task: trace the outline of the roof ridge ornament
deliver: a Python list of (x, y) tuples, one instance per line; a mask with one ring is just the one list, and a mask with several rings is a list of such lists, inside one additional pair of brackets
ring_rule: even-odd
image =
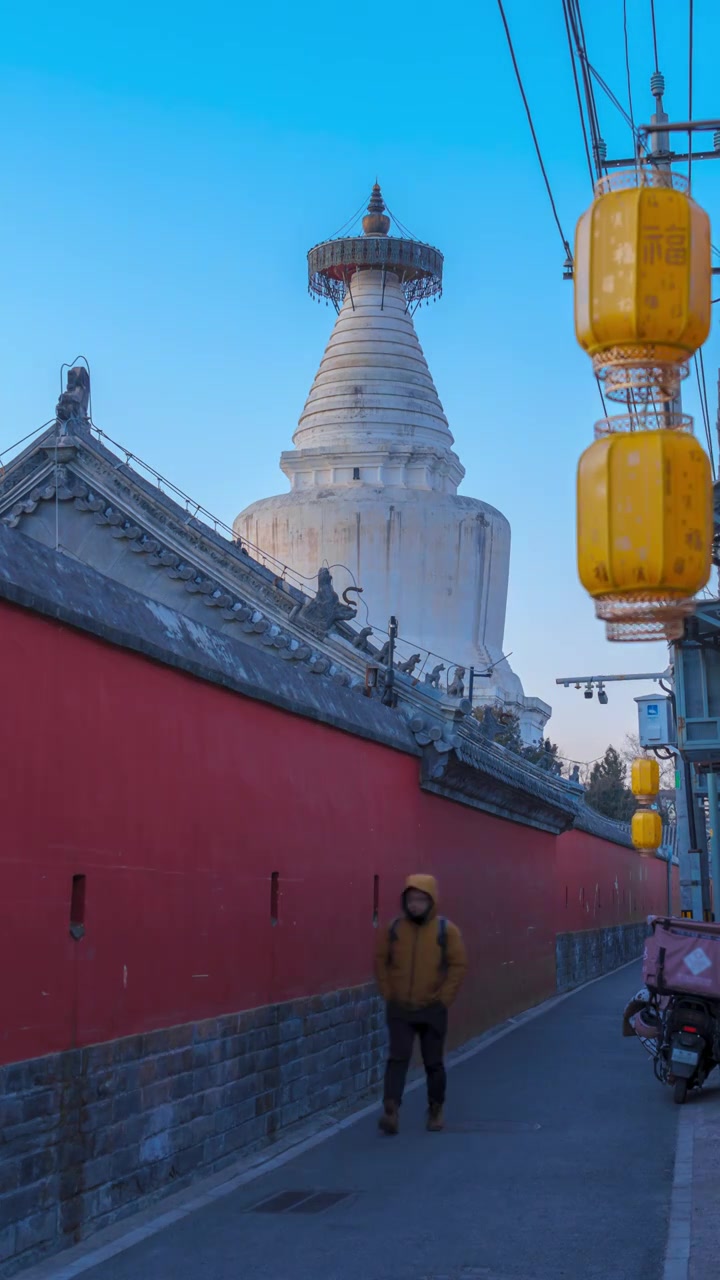
[(89, 424), (90, 378), (88, 370), (82, 366), (74, 366), (68, 369), (65, 391), (61, 392), (56, 408), (56, 422), (63, 424), (76, 423)]

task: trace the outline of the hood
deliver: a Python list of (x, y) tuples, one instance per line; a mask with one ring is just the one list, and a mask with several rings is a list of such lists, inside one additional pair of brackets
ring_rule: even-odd
[(438, 885), (434, 876), (423, 874), (416, 874), (408, 877), (405, 884), (404, 893), (411, 889), (418, 890), (426, 894), (431, 898), (432, 904), (431, 910), (427, 918), (430, 919), (436, 914), (438, 903)]

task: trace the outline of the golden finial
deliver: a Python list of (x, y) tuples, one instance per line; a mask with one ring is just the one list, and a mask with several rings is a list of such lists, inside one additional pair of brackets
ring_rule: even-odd
[(387, 236), (392, 222), (385, 212), (386, 207), (382, 195), (380, 186), (377, 180), (373, 186), (368, 208), (368, 213), (362, 218), (363, 234), (370, 236)]

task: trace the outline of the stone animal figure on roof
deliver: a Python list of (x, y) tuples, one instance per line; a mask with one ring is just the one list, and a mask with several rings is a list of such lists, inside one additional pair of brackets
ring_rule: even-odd
[(301, 619), (324, 633), (328, 632), (337, 622), (355, 619), (357, 610), (353, 606), (341, 603), (338, 595), (334, 588), (331, 574), (327, 566), (319, 569), (317, 595), (303, 607), (300, 613)]
[(60, 394), (56, 409), (56, 417), (59, 422), (68, 422), (73, 420), (88, 421), (90, 390), (90, 378), (87, 369), (81, 366), (68, 369), (66, 390)]
[(464, 693), (464, 680), (466, 669), (462, 665), (455, 668), (453, 679), (448, 688), (448, 695), (455, 697), (463, 697)]
[(370, 626), (366, 626), (355, 636), (352, 642), (353, 646), (360, 651), (369, 652), (368, 641), (373, 633), (373, 628)]
[(426, 684), (437, 689), (440, 687), (440, 680), (442, 672), (445, 670), (445, 665), (441, 663), (435, 666), (431, 672), (425, 675), (424, 680)]
[(421, 660), (421, 654), (415, 653), (408, 659), (399, 663), (397, 667), (398, 671), (409, 675), (413, 675), (416, 666)]

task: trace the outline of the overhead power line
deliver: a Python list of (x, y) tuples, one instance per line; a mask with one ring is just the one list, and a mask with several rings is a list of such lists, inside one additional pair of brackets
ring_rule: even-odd
[(632, 97), (631, 77), (628, 33), (627, 10), (627, 0), (623, 0), (623, 16), (624, 38), (625, 59), (627, 82), (630, 123), (634, 143), (637, 136), (637, 132), (635, 127)]
[[(592, 83), (588, 75), (589, 64), (585, 48), (581, 17), (578, 3), (576, 8), (571, 10), (572, 0), (563, 0), (563, 9), (572, 71), (584, 145), (591, 185), (594, 190), (596, 176), (601, 176), (603, 153)], [(576, 62), (580, 62), (587, 107), (587, 121), (583, 104)], [(596, 383), (601, 402), (604, 418), (608, 416), (607, 407), (600, 380), (596, 375)], [(592, 156), (588, 136), (588, 128), (592, 138)], [(598, 170), (593, 169), (593, 155)]]
[(656, 23), (655, 12), (655, 5), (654, 0), (650, 0), (652, 27), (654, 54), (655, 72), (659, 73), (658, 49)]
[(700, 402), (700, 407), (701, 413), (708, 451), (712, 456), (712, 445), (710, 429), (709, 412), (706, 397), (703, 393), (703, 385), (699, 363), (698, 354), (694, 355), (694, 366)]
[[(688, 68), (688, 121), (692, 122), (693, 116), (693, 60), (694, 28), (694, 0), (689, 0), (689, 45)], [(692, 155), (693, 135), (689, 132), (688, 139), (688, 184), (690, 188), (692, 173)]]
[[(581, 67), (587, 103), (588, 119), (593, 142), (593, 149), (596, 159), (598, 177), (602, 176), (605, 147), (600, 133), (598, 116), (593, 87), (594, 80), (631, 129), (635, 139), (647, 150), (647, 145), (634, 124), (631, 89), (628, 73), (628, 92), (630, 99), (630, 111), (629, 113), (602, 75), (590, 61), (588, 56), (579, 4), (579, 0), (563, 0), (563, 8), (567, 29), (572, 32), (571, 47), (574, 39), (575, 52)], [(626, 37), (626, 67), (629, 62)], [(573, 58), (573, 72), (575, 76), (575, 67)]]
[(575, 56), (573, 46), (572, 34), (567, 5), (564, 1), (563, 10), (574, 83), (584, 145), (591, 184), (594, 188), (595, 177), (588, 138), (588, 133), (583, 106)]
[(595, 173), (597, 178), (602, 177), (604, 171), (605, 145), (600, 133), (599, 122), (592, 81), (591, 69), (588, 57), (580, 4), (580, 0), (563, 0), (563, 6), (572, 34), (575, 49), (580, 68), (585, 97), (588, 123), (592, 146)]
[(562, 227), (547, 172), (543, 159), (530, 108), (520, 72), (502, 0), (498, 0), (498, 5), (505, 32), (509, 50), (518, 85), (527, 117), (536, 153), (552, 210), (553, 215), (567, 258), (571, 260), (572, 256), (569, 244)]
[[(632, 116), (624, 107), (616, 95), (602, 76), (593, 65), (588, 62), (587, 64), (589, 72), (612, 104), (618, 111), (631, 129), (635, 138), (639, 138), (639, 134), (634, 124)], [(630, 92), (629, 85), (627, 90)]]

